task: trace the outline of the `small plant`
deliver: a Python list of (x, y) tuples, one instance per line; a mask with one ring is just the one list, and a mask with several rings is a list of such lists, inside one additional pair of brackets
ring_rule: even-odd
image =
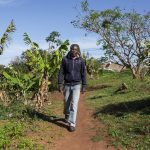
[(10, 146), (13, 141), (14, 140), (18, 138), (22, 135), (23, 129), (24, 127), (22, 123), (14, 121), (13, 121), (11, 122), (10, 122), (6, 124), (0, 128), (0, 149), (6, 149)]
[(20, 139), (19, 144), (18, 142), (17, 148), (22, 149), (28, 149), (33, 150), (35, 145), (33, 142), (33, 141), (30, 140), (25, 138), (21, 138), (23, 139)]
[(94, 136), (90, 139), (94, 142), (98, 142), (104, 139), (103, 138), (101, 135), (96, 135)]
[(87, 58), (86, 56), (82, 56), (86, 59), (86, 64), (87, 72), (90, 76), (91, 79), (97, 78), (98, 80), (100, 73), (102, 73), (101, 64), (99, 60), (92, 57), (93, 58)]

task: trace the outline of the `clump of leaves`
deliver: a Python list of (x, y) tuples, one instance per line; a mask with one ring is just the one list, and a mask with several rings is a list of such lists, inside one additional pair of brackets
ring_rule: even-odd
[(0, 148), (2, 149), (6, 149), (10, 146), (13, 141), (13, 140), (17, 139), (22, 135), (24, 127), (22, 123), (20, 122), (19, 122), (14, 121), (10, 122), (1, 127), (0, 128), (0, 140), (1, 138), (0, 143)]
[(31, 150), (33, 150), (35, 145), (33, 142), (33, 141), (30, 140), (25, 138), (21, 138), (23, 139), (20, 139), (19, 144), (18, 142), (17, 148), (22, 149), (27, 149), (27, 148)]

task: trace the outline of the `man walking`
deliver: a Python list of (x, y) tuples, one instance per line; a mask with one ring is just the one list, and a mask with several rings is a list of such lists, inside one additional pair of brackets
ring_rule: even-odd
[[(78, 103), (80, 95), (80, 89), (83, 94), (85, 92), (86, 84), (86, 70), (85, 63), (83, 59), (81, 56), (80, 48), (78, 44), (73, 44), (70, 46), (70, 50), (67, 55), (62, 60), (58, 76), (58, 88), (59, 92), (62, 92), (62, 84), (64, 80), (64, 109), (65, 119), (69, 124), (69, 131), (71, 132), (75, 131), (76, 123), (77, 111), (78, 107)], [(81, 84), (82, 82), (82, 86), (81, 88)]]

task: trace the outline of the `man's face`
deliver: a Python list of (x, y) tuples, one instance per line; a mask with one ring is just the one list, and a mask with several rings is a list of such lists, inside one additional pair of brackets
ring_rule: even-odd
[(77, 57), (78, 53), (78, 47), (73, 47), (71, 50), (71, 56), (73, 57)]

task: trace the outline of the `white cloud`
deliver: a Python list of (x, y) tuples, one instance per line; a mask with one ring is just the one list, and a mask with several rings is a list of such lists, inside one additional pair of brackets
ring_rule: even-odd
[[(96, 45), (97, 39), (96, 38), (88, 37), (78, 37), (80, 38), (76, 38), (70, 39), (72, 38), (69, 39), (70, 45), (75, 43), (79, 45), (82, 50), (88, 49), (92, 49), (95, 48), (96, 49), (100, 47)], [(44, 41), (40, 41), (39, 43), (38, 41), (40, 48), (45, 49), (49, 48), (48, 47), (48, 43), (47, 43)]]
[(6, 65), (17, 56), (20, 56), (21, 55), (23, 51), (27, 49), (27, 46), (16, 43), (12, 44), (7, 48), (6, 46), (6, 48), (2, 55), (0, 55), (0, 64), (2, 64)]
[(97, 38), (95, 37), (84, 37), (76, 39), (70, 41), (70, 44), (76, 43), (77, 45), (78, 43), (81, 49), (82, 54), (84, 51), (85, 55), (88, 51), (90, 57), (100, 58), (100, 57), (104, 55), (104, 52), (99, 48), (101, 47), (99, 44), (99, 46), (95, 43), (97, 43)]
[[(80, 45), (81, 51), (82, 52), (89, 52), (90, 56), (96, 57), (100, 57), (102, 55), (102, 51), (99, 50), (99, 46), (96, 45), (96, 40), (98, 39), (91, 37), (80, 37), (78, 38), (70, 39), (70, 44), (71, 44), (75, 43)], [(6, 48), (6, 49), (3, 54), (4, 55), (0, 55), (0, 64), (2, 64), (6, 65), (17, 56), (20, 56), (24, 50), (25, 50), (29, 47), (27, 46), (22, 42), (22, 43), (13, 42), (15, 43), (10, 44), (10, 46)], [(47, 49), (49, 44), (44, 41), (39, 41), (38, 43), (40, 48), (45, 49)]]
[(95, 38), (88, 37), (84, 37), (82, 38), (70, 40), (70, 44), (74, 44), (73, 43), (79, 44), (81, 49), (87, 49), (94, 48), (98, 48), (98, 46), (96, 44), (97, 39)]
[(4, 5), (15, 2), (17, 0), (0, 0), (0, 5)]

